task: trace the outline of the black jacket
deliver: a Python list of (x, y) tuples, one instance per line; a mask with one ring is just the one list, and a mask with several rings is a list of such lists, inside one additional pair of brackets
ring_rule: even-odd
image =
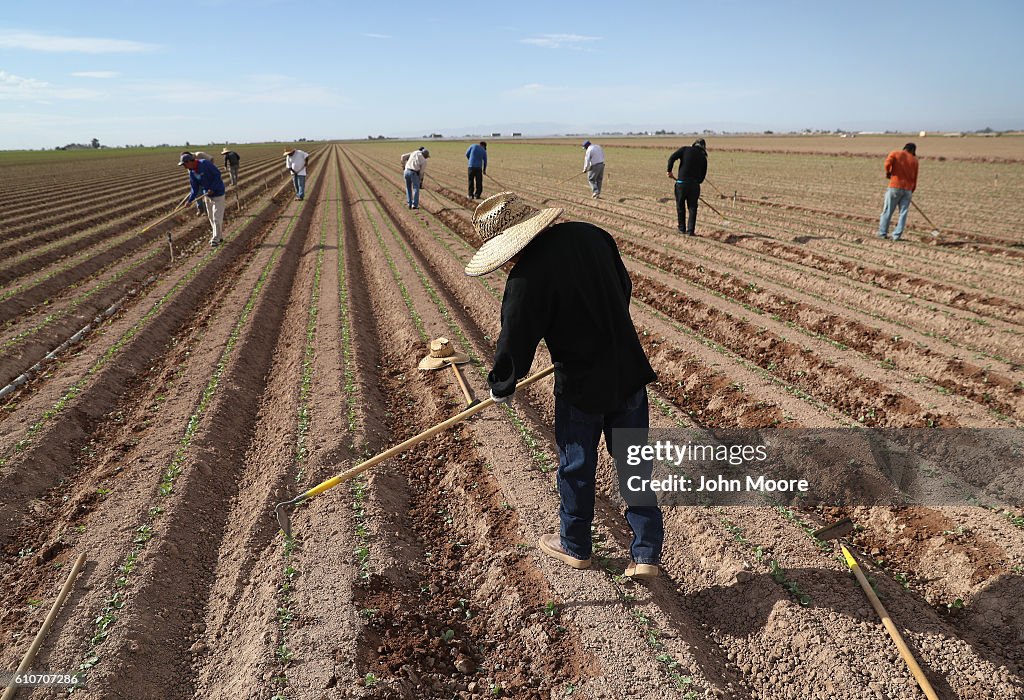
[(676, 180), (700, 183), (704, 181), (707, 171), (707, 155), (705, 150), (696, 146), (685, 146), (680, 148), (671, 155), (668, 161), (667, 169), (670, 174), (673, 170), (674, 164), (678, 159), (681, 163)]
[(224, 163), (226, 167), (233, 166), (238, 167), (240, 159), (240, 155), (233, 151), (229, 151), (228, 153), (224, 154), (225, 156)]
[(632, 285), (611, 234), (593, 225), (576, 221), (552, 226), (527, 245), (507, 279), (501, 310), (502, 329), (497, 344), (494, 366), (487, 379), (496, 397), (513, 393), (517, 380), (528, 375), (538, 343), (543, 338), (556, 365), (555, 392), (577, 408), (588, 413), (608, 413), (620, 408), (625, 400), (656, 377), (641, 346), (629, 314), (629, 301)]

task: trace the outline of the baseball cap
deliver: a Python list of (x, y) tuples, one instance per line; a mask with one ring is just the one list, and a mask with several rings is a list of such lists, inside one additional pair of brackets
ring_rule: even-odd
[(181, 152), (180, 157), (178, 165), (180, 166), (184, 164), (195, 160), (195, 156), (189, 152)]

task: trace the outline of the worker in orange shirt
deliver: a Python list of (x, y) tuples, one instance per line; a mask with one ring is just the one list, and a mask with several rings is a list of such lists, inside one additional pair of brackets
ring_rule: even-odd
[(898, 207), (899, 213), (896, 228), (893, 232), (892, 241), (899, 241), (904, 231), (908, 212), (911, 204), (912, 195), (916, 188), (918, 171), (918, 160), (916, 156), (916, 144), (907, 142), (902, 151), (889, 152), (884, 164), (885, 176), (890, 180), (884, 201), (884, 206), (880, 219), (878, 237), (887, 240), (891, 217)]

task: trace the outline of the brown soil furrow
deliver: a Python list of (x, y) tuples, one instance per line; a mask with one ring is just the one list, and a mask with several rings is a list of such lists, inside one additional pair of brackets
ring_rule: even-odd
[[(205, 220), (193, 222), (173, 239), (177, 257), (169, 268), (166, 263), (164, 242), (159, 233), (166, 229), (169, 235), (174, 225), (170, 223), (154, 229), (153, 243), (147, 247), (138, 245), (133, 253), (118, 247), (92, 257), (86, 255), (83, 264), (73, 265), (12, 297), (0, 303), (0, 318), (20, 316), (17, 321), (9, 318), (7, 328), (15, 344), (4, 348), (3, 358), (0, 362), (0, 385), (5, 384), (38, 361), (49, 351), (81, 328), (98, 313), (114, 302), (131, 303), (137, 296), (137, 285), (186, 262), (190, 250), (208, 238), (208, 224)], [(104, 274), (110, 276), (112, 283), (95, 295), (86, 292), (89, 298), (84, 301), (81, 294), (74, 296), (73, 291), (80, 288), (85, 281), (94, 276), (102, 286)], [(37, 310), (38, 324), (48, 326), (41, 334), (34, 333), (33, 319), (26, 311)], [(235, 227), (243, 225), (250, 217), (243, 216)], [(229, 236), (232, 229), (230, 221), (224, 226)]]
[[(1004, 287), (997, 287), (1000, 292), (986, 294), (970, 288), (962, 288), (928, 279), (904, 271), (871, 266), (861, 259), (835, 259), (755, 233), (740, 233), (719, 229), (701, 235), (705, 238), (715, 240), (729, 246), (735, 246), (777, 259), (791, 262), (832, 275), (837, 275), (869, 285), (911, 295), (959, 309), (967, 310), (1015, 323), (1020, 322), (1022, 308), (1010, 297), (1002, 297)], [(667, 219), (659, 220), (634, 213), (628, 218), (661, 225), (670, 225)], [(621, 218), (615, 206), (597, 210)]]
[[(17, 520), (15, 512), (66, 474), (69, 462), (62, 456), (74, 445), (81, 446), (87, 438), (90, 424), (98, 420), (120, 393), (127, 379), (148, 366), (159, 351), (161, 341), (174, 333), (174, 329), (187, 321), (217, 285), (222, 274), (231, 269), (262, 228), (270, 222), (274, 214), (274, 206), (264, 209), (221, 250), (199, 267), (196, 275), (176, 294), (172, 294), (174, 286), (181, 283), (181, 278), (169, 278), (149, 290), (148, 297), (154, 304), (139, 304), (133, 312), (116, 316), (105, 329), (102, 342), (92, 352), (104, 353), (145, 314), (156, 308), (155, 314), (106, 365), (78, 390), (71, 405), (64, 409), (64, 420), (42, 424), (35, 430), (32, 444), (0, 469), (4, 495), (0, 502), (0, 519), (7, 525), (2, 532), (5, 537), (11, 533)], [(73, 357), (45, 380), (43, 386), (15, 409), (0, 426), (7, 460), (10, 446), (28, 435), (30, 427), (56, 403), (75, 379), (86, 377), (96, 355), (85, 353)], [(169, 303), (158, 308), (153, 305), (169, 293)], [(34, 470), (19, 468), (29, 461), (37, 465)]]
[[(794, 239), (796, 232), (803, 230), (808, 234), (797, 239), (802, 243), (834, 241), (837, 237), (848, 238), (857, 244), (855, 259), (860, 261), (866, 256), (884, 266), (892, 266), (892, 258), (885, 255), (892, 247), (881, 245), (859, 246), (866, 239), (871, 240), (871, 228), (865, 232), (861, 227), (849, 233), (849, 228), (827, 218), (811, 218), (775, 210), (769, 219), (764, 218), (754, 205), (736, 205), (717, 199), (713, 206), (724, 211), (731, 224), (740, 224), (746, 229), (774, 237)], [(906, 244), (901, 247), (900, 262), (911, 267), (915, 273), (930, 276), (935, 274), (937, 265), (955, 272), (968, 268), (983, 271), (987, 268), (992, 272), (1002, 269), (1006, 275), (1020, 268), (1015, 258), (998, 260), (963, 255), (955, 246)], [(608, 198), (600, 203), (570, 195), (570, 199), (589, 208), (626, 215), (630, 218), (660, 225), (674, 226), (672, 196), (660, 197), (651, 193), (664, 191), (662, 187), (648, 186), (628, 193), (634, 196)], [(565, 185), (551, 189), (549, 181), (540, 186), (535, 175), (524, 174), (528, 191), (537, 191), (541, 186), (547, 194), (553, 191), (566, 192)], [(660, 219), (651, 218), (650, 204), (656, 201), (664, 206), (658, 208), (665, 216)], [(705, 208), (700, 221), (719, 222), (719, 218)], [(981, 275), (976, 278), (967, 280), (968, 284), (975, 285), (989, 279), (989, 275)], [(637, 173), (640, 183), (648, 180), (646, 173)], [(712, 199), (714, 191), (706, 188), (705, 199)], [(998, 295), (1004, 290), (996, 285), (989, 288)], [(1012, 248), (1001, 248), (1013, 255), (1019, 252)], [(877, 226), (877, 213), (868, 218)], [(801, 190), (799, 194), (805, 198), (808, 192)], [(641, 206), (632, 202), (644, 202), (647, 206)], [(931, 241), (930, 237), (922, 235), (923, 240)], [(930, 228), (921, 231), (926, 235)], [(572, 194), (578, 190), (567, 190)]]
[[(701, 655), (700, 659), (705, 659), (707, 662), (708, 656), (706, 655)], [(669, 638), (677, 636), (678, 632), (674, 633), (671, 634)], [(765, 408), (762, 406), (757, 407), (763, 410)], [(678, 622), (678, 619), (675, 620)], [(725, 671), (720, 671), (723, 672)]]
[[(715, 420), (722, 420), (718, 417), (711, 417)], [(697, 401), (698, 405), (703, 402)]]
[[(935, 606), (905, 590), (894, 580), (876, 573), (872, 577), (878, 594), (912, 646), (936, 688), (947, 697), (996, 698), (1014, 698), (1024, 687), (1019, 673), (1020, 651), (992, 653), (994, 645), (986, 649), (971, 645), (959, 637), (953, 621), (943, 617)], [(771, 550), (778, 557), (788, 576), (813, 598), (815, 609), (831, 610), (845, 615), (848, 632), (844, 634), (835, 628), (834, 645), (848, 647), (858, 656), (876, 655), (883, 648), (886, 659), (862, 665), (860, 672), (866, 683), (878, 683), (892, 697), (919, 697), (919, 690), (911, 684), (909, 675), (902, 663), (891, 651), (891, 643), (866, 599), (852, 582), (836, 558), (827, 558), (809, 538), (797, 535), (772, 537)], [(763, 533), (785, 529), (771, 509), (745, 509), (744, 525), (758, 537)], [(860, 622), (868, 623), (867, 634), (855, 632)], [(953, 665), (946, 661), (951, 655), (958, 660)], [(821, 568), (826, 568), (830, 573), (822, 576)], [(888, 510), (876, 508), (870, 510), (881, 513)], [(938, 515), (934, 510), (922, 510), (933, 515)], [(836, 616), (829, 614), (828, 618), (840, 621)]]
[[(208, 301), (182, 322), (175, 336), (151, 337), (143, 341), (166, 350), (163, 358), (117, 392), (88, 390), (84, 396), (94, 395), (90, 406), (96, 417), (80, 428), (88, 437), (87, 450), (80, 451), (76, 442), (45, 445), (55, 461), (68, 464), (60, 479), (41, 470), (36, 479), (49, 476), (59, 484), (32, 502), (33, 508), (17, 525), (17, 542), (39, 538), (39, 549), (46, 552), (34, 570), (17, 572), (18, 579), (38, 578), (48, 557), (66, 547), (70, 557), (76, 548), (91, 552), (89, 574), (101, 583), (82, 586), (81, 599), (68, 616), (67, 632), (49, 643), (62, 668), (76, 668), (86, 655), (87, 641), (96, 631), (92, 622), (112, 584), (126, 551), (108, 545), (112, 542), (131, 542), (138, 522), (143, 521), (164, 467), (175, 453), (183, 426), (219, 353), (215, 346), (204, 352), (197, 344), (204, 336), (216, 298), (244, 268), (249, 254), (259, 249), (259, 226), (238, 240), (250, 251), (237, 256), (220, 255), (233, 266), (224, 267), (225, 276), (203, 295)], [(47, 502), (66, 515), (49, 523)], [(146, 364), (145, 352), (137, 360)]]
[[(309, 243), (309, 226), (314, 206), (294, 206), (290, 217), (279, 222), (280, 229), (293, 225), (254, 308), (224, 375), (222, 384), (190, 449), (185, 468), (175, 486), (175, 501), (169, 505), (153, 554), (140, 570), (141, 583), (131, 597), (132, 610), (111, 636), (110, 663), (97, 680), (117, 695), (166, 696), (170, 688), (179, 688), (177, 697), (194, 697), (197, 688), (182, 679), (192, 679), (193, 656), (202, 653), (203, 611), (209, 599), (215, 607), (237, 601), (245, 608), (244, 583), (230, 575), (234, 567), (260, 579), (261, 567), (250, 573), (247, 565), (257, 560), (260, 543), (268, 541), (275, 533), (268, 516), (271, 499), (268, 470), (250, 470), (251, 464), (274, 459), (275, 451), (260, 450), (265, 435), (271, 435), (276, 448), (294, 421), (294, 413), (274, 411), (268, 421), (261, 423), (261, 406), (276, 397), (267, 391), (266, 377), (274, 377), (274, 349), (286, 330), (287, 295), (293, 286), (302, 253)], [(222, 317), (223, 329), (232, 328), (250, 290), (239, 289), (239, 294), (225, 303), (236, 312)], [(219, 556), (228, 552), (245, 552), (221, 562), (228, 570), (227, 591), (216, 585)], [(164, 660), (159, 668), (139, 668), (132, 660), (138, 654), (159, 656)], [(315, 202), (322, 185), (318, 177), (311, 186), (311, 199)], [(273, 595), (273, 583), (256, 587)], [(181, 561), (190, 562), (183, 571)], [(175, 578), (175, 587), (166, 583)]]
[[(368, 293), (353, 245), (352, 223), (348, 204), (343, 202), (337, 161), (332, 166), (334, 180), (325, 196), (330, 205), (320, 298), (320, 309), (310, 402), (309, 456), (303, 478), (294, 485), (299, 489), (333, 475), (341, 463), (360, 453), (355, 446), (364, 443), (361, 426), (369, 422), (358, 415), (373, 412), (373, 423), (383, 420), (383, 402), (368, 403), (361, 392), (355, 375), (368, 372), (378, 365), (357, 366), (352, 346), (355, 328), (373, 329), (374, 317), (356, 312), (369, 307)], [(302, 622), (287, 631), (287, 644), (300, 652), (287, 668), (288, 692), (300, 697), (311, 696), (327, 687), (354, 688), (357, 680), (354, 661), (365, 621), (353, 602), (357, 575), (354, 553), (359, 542), (355, 534), (354, 512), (330, 498), (316, 499), (294, 517), (296, 532), (301, 533), (302, 546), (295, 555), (294, 603)]]
[[(90, 191), (77, 188), (72, 196), (65, 191), (51, 194), (47, 201), (35, 210), (28, 208), (20, 209), (21, 215), (7, 219), (0, 241), (4, 243), (0, 252), (15, 251), (28, 248), (26, 241), (36, 245), (50, 241), (60, 235), (67, 235), (70, 225), (77, 231), (92, 223), (101, 223), (110, 218), (110, 213), (119, 209), (123, 199), (118, 184), (105, 181)], [(151, 175), (144, 181), (129, 179), (129, 190), (142, 194), (132, 203), (136, 209), (146, 208), (157, 216), (161, 210), (169, 211), (181, 198), (183, 176), (181, 172)], [(250, 174), (253, 179), (265, 176), (280, 165), (275, 158), (273, 162), (265, 161), (256, 165)], [(229, 198), (235, 198), (229, 184)]]
[(293, 281), (280, 287), (282, 298), (267, 301), (283, 307), (268, 370), (253, 427), (253, 436), (244, 456), (236, 492), (225, 506), (226, 518), (216, 557), (211, 560), (210, 584), (204, 598), (192, 665), (196, 676), (196, 693), (204, 697), (260, 697), (272, 687), (269, 677), (275, 675), (274, 647), (278, 646), (278, 587), (287, 579), (282, 571), (287, 565), (279, 553), (278, 529), (272, 513), (280, 491), (296, 490), (296, 451), (306, 327), (312, 289), (305, 281), (314, 279), (320, 229), (329, 213), (323, 194), (333, 186), (330, 164), (324, 161), (321, 172), (325, 182), (318, 191), (310, 191), (309, 203), (302, 206), (303, 216), (292, 235), (298, 259)]
[[(447, 545), (442, 552), (437, 550), (439, 532), (414, 538), (407, 534), (390, 546), (398, 551), (383, 551), (372, 543), (370, 560), (380, 572), (360, 594), (361, 606), (371, 611), (369, 637), (361, 642), (364, 649), (356, 659), (361, 674), (372, 673), (381, 680), (383, 687), (406, 696), (424, 697), (452, 684), (442, 673), (457, 677), (454, 663), (467, 664), (470, 675), (480, 664), (490, 662), (493, 681), (511, 689), (514, 683), (536, 684), (540, 679), (528, 672), (524, 679), (515, 668), (500, 669), (500, 656), (484, 637), (483, 618), (470, 624), (457, 624), (449, 611), (475, 614), (477, 607), (472, 589), (464, 589), (442, 574), (459, 566), (452, 557), (461, 554), (462, 547)], [(389, 397), (391, 422), (415, 420), (408, 410), (409, 370), (389, 370), (388, 348), (406, 348), (405, 353), (414, 354), (420, 345), (400, 296), (394, 304), (378, 304), (396, 291), (387, 278), (387, 262), (379, 256), (382, 251), (362, 208), (356, 210), (356, 230), (371, 237), (361, 245), (362, 254), (373, 253), (362, 267), (376, 271), (369, 281), (374, 288), (375, 317), (395, 319), (390, 323), (377, 327), (386, 334), (378, 341), (385, 354), (380, 381)], [(377, 537), (437, 528), (437, 510), (453, 505), (430, 504), (435, 494), (423, 490), (424, 482), (437, 472), (437, 459), (431, 457), (422, 461), (429, 469), (414, 478), (406, 471), (420, 461), (407, 456), (401, 474), (374, 474), (369, 481), (376, 504), (371, 511)], [(416, 628), (393, 635), (386, 620), (417, 620)], [(446, 622), (459, 630), (459, 636), (444, 642), (444, 629), (437, 626)], [(420, 428), (391, 428), (391, 443)], [(421, 398), (419, 413), (429, 411), (430, 395)], [(449, 462), (445, 471), (450, 475), (462, 471)], [(395, 333), (404, 327), (408, 338), (403, 343)], [(475, 466), (481, 482), (486, 478), (479, 464)], [(502, 549), (510, 547), (510, 542), (502, 541), (494, 546)], [(458, 649), (460, 656), (447, 656), (444, 652)], [(414, 674), (398, 673), (406, 665)], [(508, 576), (510, 563), (500, 567)], [(428, 600), (424, 600), (420, 587), (426, 588)], [(471, 509), (464, 518), (478, 517)], [(425, 646), (418, 649), (417, 634)], [(428, 546), (434, 556), (425, 556)], [(416, 685), (427, 684), (417, 693)], [(477, 646), (486, 650), (482, 658)]]
[(952, 307), (972, 311), (985, 316), (996, 318), (1012, 323), (1020, 323), (1024, 318), (1024, 306), (1005, 298), (964, 290), (951, 285), (899, 272), (864, 266), (851, 261), (839, 260), (819, 255), (797, 247), (757, 237), (743, 238), (736, 237), (730, 238), (730, 234), (712, 233), (711, 236), (721, 241), (731, 243), (756, 252), (817, 269), (827, 273), (841, 275), (868, 284), (925, 299)]
[(943, 357), (930, 348), (914, 344), (899, 336), (894, 337), (849, 317), (763, 289), (754, 280), (716, 272), (702, 266), (695, 268), (682, 261), (631, 241), (623, 240), (619, 244), (622, 252), (699, 286), (724, 295), (739, 304), (752, 306), (783, 320), (862, 352), (895, 368), (927, 376), (941, 386), (1001, 412), (1020, 417), (1024, 411), (1024, 387), (1015, 379), (958, 358)]
[[(733, 260), (738, 270), (759, 270), (769, 279), (786, 279), (797, 289), (820, 289), (819, 295), (824, 298), (845, 297), (854, 308), (861, 308), (875, 315), (884, 310), (889, 318), (901, 321), (906, 318), (908, 305), (915, 307), (916, 322), (927, 321), (931, 327), (933, 335), (944, 338), (956, 333), (992, 353), (1017, 355), (1012, 349), (1020, 344), (1015, 341), (1020, 332), (1016, 324), (1008, 324), (970, 314), (961, 322), (953, 319), (958, 313), (951, 306), (948, 313), (936, 306), (920, 304), (907, 295), (891, 293), (882, 289), (844, 278), (837, 281), (835, 277), (813, 269), (787, 269), (793, 264), (771, 259), (752, 260), (749, 254), (731, 244), (709, 243), (716, 248), (712, 257), (705, 255), (709, 239), (682, 240), (676, 235), (663, 233), (631, 222), (651, 218), (635, 212), (626, 222), (619, 217), (610, 219), (589, 200), (573, 197), (570, 202), (584, 206), (586, 211), (576, 211), (584, 219), (605, 226), (610, 222), (631, 236), (642, 236), (644, 240), (672, 241), (674, 246), (681, 245), (700, 253), (705, 264), (717, 267), (722, 261)], [(571, 200), (549, 201), (543, 200), (541, 205), (562, 204)], [(997, 341), (995, 331), (1006, 337), (1007, 341)], [(847, 290), (848, 285), (861, 288)]]
[[(493, 473), (497, 476), (500, 474), (500, 480), (502, 483), (501, 491), (509, 501), (510, 505), (513, 501), (509, 496), (509, 490), (510, 485), (508, 482), (510, 475), (511, 477), (514, 471), (521, 471), (521, 468), (516, 470), (514, 466), (516, 462), (515, 461), (514, 455), (500, 454), (502, 455), (495, 454), (492, 458)], [(484, 426), (480, 423), (482, 432), (477, 432), (476, 426), (478, 424), (474, 421), (474, 432), (477, 436), (477, 441), (482, 439), (486, 442), (490, 442), (494, 440), (494, 431), (499, 430), (503, 434), (508, 432), (509, 426), (502, 420), (497, 421), (498, 425), (494, 425)], [(591, 645), (593, 642), (592, 635), (589, 630), (594, 627), (593, 625), (581, 623), (581, 631), (585, 633)], [(612, 661), (602, 654), (602, 666), (605, 666), (612, 662), (612, 667), (622, 669), (621, 660), (615, 660), (613, 664)], [(542, 567), (545, 571), (545, 578), (549, 581), (549, 585), (557, 581), (557, 577), (553, 580), (547, 570), (546, 562), (542, 562)], [(621, 671), (617, 671), (614, 675), (616, 683), (620, 682), (619, 680)], [(417, 349), (414, 345), (408, 355), (413, 355), (417, 353), (418, 347)], [(529, 462), (530, 458), (524, 453), (519, 459)], [(519, 492), (519, 495), (523, 495), (522, 485), (515, 490)], [(514, 480), (522, 481), (522, 476), (516, 476), (511, 478)], [(425, 310), (421, 312), (424, 316), (425, 319), (430, 312)], [(398, 255), (401, 253), (397, 250), (393, 250), (393, 255)], [(458, 517), (454, 518), (454, 522), (458, 522), (461, 520)], [(407, 356), (405, 362), (409, 362), (412, 358)], [(445, 378), (439, 378), (439, 381), (445, 381)], [(521, 446), (516, 452), (522, 452)], [(490, 559), (494, 560), (494, 555), (492, 554)], [(537, 536), (535, 531), (532, 536), (533, 537)], [(600, 613), (603, 618), (606, 613)], [(488, 422), (489, 423), (494, 423), (493, 419)], [(467, 542), (472, 542), (472, 538), (470, 538)], [(599, 611), (590, 611), (592, 614)], [(418, 295), (414, 295), (414, 299), (416, 299)], [(585, 683), (583, 687), (589, 687)], [(511, 463), (509, 460), (510, 456), (512, 459)], [(391, 245), (390, 240), (387, 245)], [(400, 268), (405, 266), (400, 264)], [(530, 492), (535, 492), (535, 490), (531, 490)], [(496, 302), (489, 302), (492, 304)], [(637, 653), (636, 651), (630, 653)], [(517, 442), (519, 441), (512, 438)], [(576, 611), (574, 608), (574, 614)], [(610, 609), (608, 612), (612, 612)]]
[[(166, 243), (157, 243), (148, 250), (143, 247), (125, 259), (109, 260), (94, 278), (102, 283), (104, 277), (120, 276), (117, 281), (90, 295), (87, 301), (78, 303), (80, 296), (65, 294), (55, 300), (46, 296), (51, 289), (61, 294), (61, 274), (29, 293), (12, 298), (10, 306), (36, 310), (34, 314), (24, 313), (15, 321), (11, 321), (5, 334), (10, 342), (0, 362), (0, 384), (5, 384), (33, 365), (88, 323), (99, 313), (114, 304), (130, 305), (139, 299), (144, 288), (175, 267), (180, 268), (187, 263), (191, 252), (209, 237), (208, 230), (200, 225), (192, 227), (177, 237), (174, 243), (178, 257), (174, 263), (169, 264)], [(122, 276), (125, 266), (136, 260), (141, 262)], [(87, 269), (79, 268), (75, 274), (87, 273)], [(46, 300), (41, 305), (33, 301), (40, 298)], [(235, 226), (225, 228), (229, 235)], [(8, 306), (7, 302), (2, 302), (0, 308)], [(37, 327), (42, 327), (39, 332), (34, 332)], [(97, 259), (95, 264), (103, 264)]]
[[(938, 414), (956, 415), (963, 425), (990, 426), (1006, 425), (1006, 419), (994, 412), (991, 407), (984, 408), (968, 402), (963, 398), (941, 388), (921, 381), (916, 373), (907, 378), (906, 373), (889, 362), (875, 362), (826, 337), (804, 331), (790, 341), (791, 331), (800, 332), (800, 325), (785, 322), (776, 315), (766, 315), (748, 305), (736, 304), (716, 293), (710, 293), (698, 286), (681, 286), (673, 275), (665, 274), (660, 269), (641, 266), (639, 271), (633, 270), (631, 274), (637, 282), (646, 286), (652, 284), (663, 293), (674, 294), (729, 318), (742, 325), (756, 327), (758, 335), (762, 337), (769, 333), (814, 354), (826, 365), (840, 365), (858, 377), (884, 384), (888, 390), (899, 394)], [(770, 371), (778, 362), (770, 359), (766, 365), (752, 356), (748, 358)], [(681, 307), (677, 312), (686, 317), (691, 316)], [(678, 322), (689, 323), (683, 318), (674, 316)]]
[(933, 413), (914, 400), (892, 391), (880, 383), (857, 375), (848, 367), (832, 364), (815, 353), (763, 328), (756, 328), (744, 320), (727, 314), (692, 297), (687, 297), (656, 281), (634, 272), (634, 293), (638, 299), (726, 347), (807, 392), (824, 400), (865, 425), (910, 427), (941, 424), (958, 425), (954, 418)]
[[(133, 250), (149, 240), (157, 239), (160, 234), (180, 223), (196, 217), (194, 208), (187, 208), (173, 219), (158, 225), (148, 231), (145, 238), (138, 232), (147, 223), (158, 218), (167, 211), (156, 212), (154, 208), (143, 212), (137, 212), (113, 220), (108, 216), (100, 215), (93, 221), (80, 225), (76, 223), (67, 228), (61, 228), (57, 237), (60, 243), (35, 247), (27, 253), (11, 258), (11, 262), (0, 269), (0, 283), (7, 284), (55, 262), (88, 252), (90, 248), (107, 241), (118, 241), (102, 253), (109, 254), (111, 250), (122, 252)], [(233, 191), (225, 213), (225, 221), (228, 222), (237, 215)], [(259, 185), (255, 183), (250, 186), (247, 198), (258, 192)]]
[[(165, 208), (172, 208), (174, 202), (180, 199), (182, 182), (187, 186), (187, 180), (179, 168), (167, 167), (166, 162), (151, 162), (144, 172), (117, 179), (95, 175), (78, 183), (72, 182), (64, 175), (59, 177), (61, 188), (55, 191), (53, 187), (46, 187), (34, 201), (38, 204), (7, 209), (12, 213), (4, 219), (6, 225), (0, 235), (0, 242), (6, 243), (15, 238), (56, 223), (92, 216), (100, 212), (118, 209), (124, 198), (114, 192), (131, 191), (136, 193), (135, 207), (148, 207), (162, 201)], [(240, 178), (240, 187), (251, 183), (246, 181), (265, 177), (273, 170), (280, 167), (280, 160), (260, 159), (249, 168), (248, 177)], [(173, 182), (173, 190), (165, 189)]]

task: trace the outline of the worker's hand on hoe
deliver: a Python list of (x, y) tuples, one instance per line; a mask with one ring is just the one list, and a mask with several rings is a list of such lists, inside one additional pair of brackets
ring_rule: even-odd
[(490, 397), (495, 404), (502, 404), (508, 402), (512, 398), (513, 394), (508, 395), (500, 397), (495, 395), (492, 388), (490, 391)]
[(667, 175), (668, 177), (674, 179), (676, 179), (675, 178), (672, 172), (668, 170)]

